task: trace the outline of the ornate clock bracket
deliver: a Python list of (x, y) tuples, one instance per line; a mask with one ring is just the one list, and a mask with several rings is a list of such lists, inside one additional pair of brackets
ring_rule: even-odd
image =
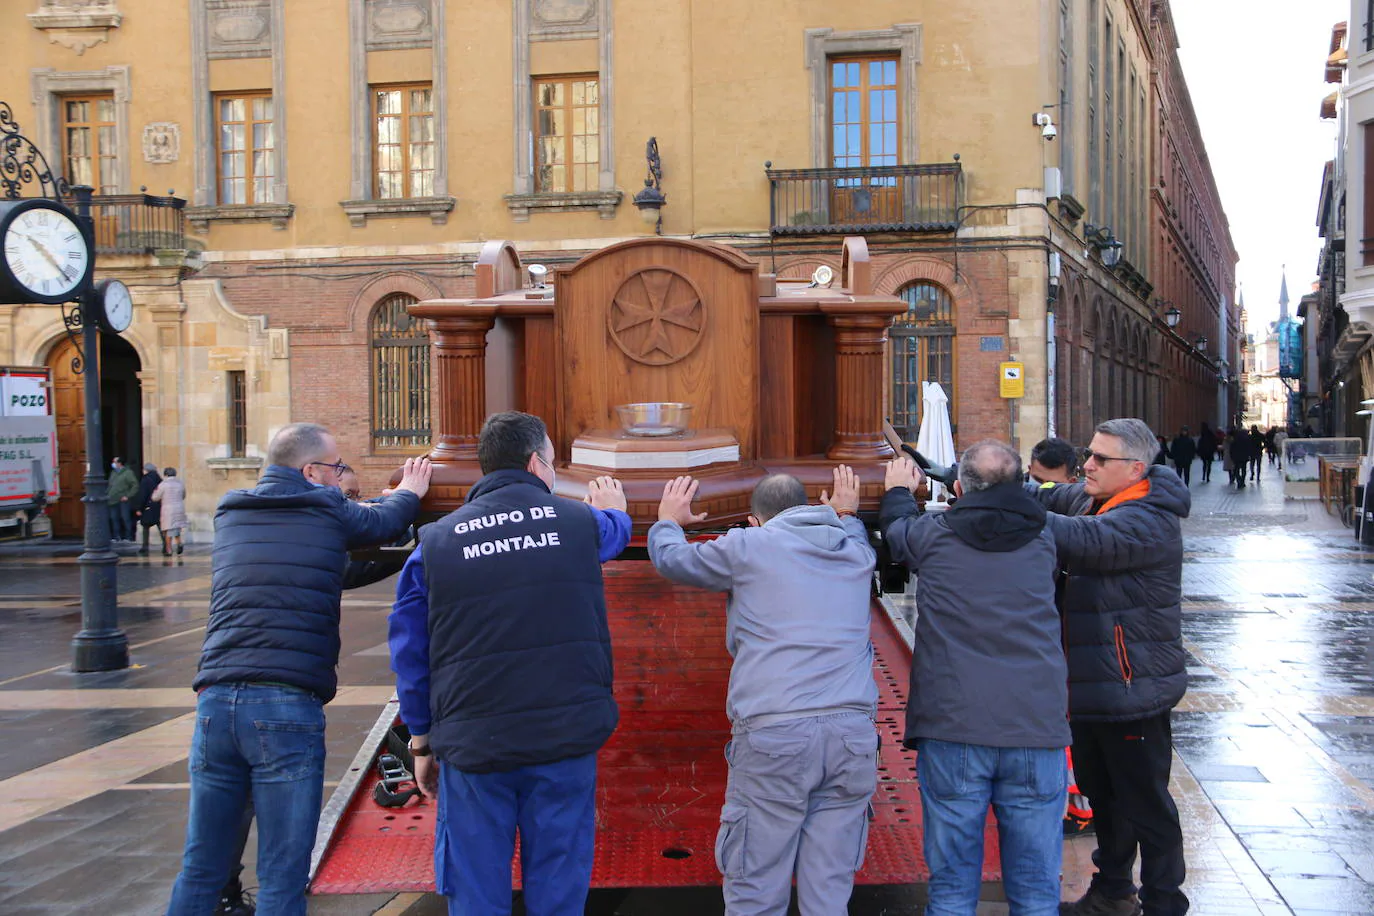
[(82, 302), (61, 303), (63, 323), (65, 332), (76, 350), (76, 354), (71, 361), (71, 368), (73, 373), (79, 375), (85, 371), (85, 356), (82, 346), (82, 334), (85, 316)]

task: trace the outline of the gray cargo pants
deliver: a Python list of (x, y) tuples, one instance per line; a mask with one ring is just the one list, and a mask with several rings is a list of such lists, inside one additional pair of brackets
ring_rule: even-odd
[(747, 722), (736, 723), (726, 754), (730, 770), (716, 847), (716, 862), (722, 874), (727, 916), (783, 916), (787, 910), (794, 870), (802, 916), (839, 916), (846, 912), (855, 873), (862, 866), (868, 831), (868, 806), (876, 788), (878, 737), (870, 715), (846, 711), (754, 726)]

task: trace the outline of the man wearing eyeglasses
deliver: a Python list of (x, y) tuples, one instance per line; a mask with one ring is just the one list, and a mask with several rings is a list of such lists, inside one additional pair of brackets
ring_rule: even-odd
[(465, 505), (421, 531), (420, 545), (401, 572), (388, 633), (401, 716), (410, 732), (416, 780), (425, 793), (438, 798), (434, 867), (438, 891), (448, 897), (450, 914), (509, 914), (512, 899), (511, 864), (517, 829), (520, 835), (523, 896), (529, 914), (582, 914), (590, 883), (595, 836), (596, 754), (619, 722), (612, 690), (613, 666), (601, 566), (625, 549), (632, 529), (622, 485), (611, 476), (592, 479), (583, 503), (555, 495), (554, 451), (542, 419), (510, 410), (490, 416), (480, 432), (477, 453), (483, 476), (468, 492)]
[(216, 512), (210, 609), (199, 668), (192, 685), (199, 695), (189, 763), (191, 794), (183, 867), (173, 891), (169, 914), (203, 916), (214, 911), (233, 865), (246, 806), (251, 797), (258, 821), (258, 906), (264, 913), (304, 915), (309, 863), (321, 807), (325, 751), (323, 706), (335, 696), (340, 645), (340, 598), (348, 549), (395, 540), (415, 518), (431, 477), (428, 459), (406, 459), (401, 483), (380, 504), (364, 507), (346, 499), (339, 486), (346, 467), (336, 441), (322, 425), (302, 423), (285, 426), (269, 443), (268, 464), (254, 489), (229, 491)]
[[(1181, 888), (1186, 872), (1178, 812), (1168, 788), (1172, 757), (1170, 713), (1186, 691), (1186, 656), (1181, 639), (1182, 519), (1189, 515), (1189, 489), (1174, 471), (1151, 463), (1158, 446), (1153, 432), (1139, 419), (1113, 419), (1099, 425), (1083, 460), (1084, 483), (1035, 491), (1051, 513), (1049, 522), (1063, 570), (1060, 601), (1068, 663), (1072, 754), (1077, 782), (1091, 803), (1098, 844), (1093, 859), (1097, 870), (1087, 893), (1077, 902), (1060, 904), (1060, 913), (1075, 916), (1183, 916), (1189, 903)], [(1138, 891), (1131, 874), (1139, 850), (1142, 877)]]

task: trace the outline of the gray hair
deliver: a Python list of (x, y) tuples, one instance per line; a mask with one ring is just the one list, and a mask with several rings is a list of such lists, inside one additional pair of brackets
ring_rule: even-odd
[(1010, 482), (1020, 482), (1022, 478), (1022, 465), (1020, 455), (1006, 443), (991, 439), (986, 439), (975, 443), (966, 449), (958, 466), (958, 479), (965, 493), (977, 492)]
[(328, 457), (325, 453), (327, 446), (326, 440), (329, 435), (328, 430), (323, 426), (311, 423), (296, 423), (284, 427), (274, 436), (269, 445), (267, 458), (269, 464), (285, 467), (302, 468), (311, 461)]
[(149, 472), (156, 473), (158, 469), (157, 465), (151, 462), (148, 462), (144, 464), (143, 468), (145, 472)]
[(761, 523), (791, 508), (807, 505), (807, 499), (804, 486), (797, 478), (786, 474), (774, 474), (765, 478), (754, 488), (751, 499), (751, 510)]
[(1134, 418), (1118, 418), (1105, 421), (1095, 428), (1095, 432), (1118, 439), (1122, 443), (1123, 457), (1142, 462), (1148, 469), (1159, 450), (1159, 443), (1154, 433), (1144, 421)]

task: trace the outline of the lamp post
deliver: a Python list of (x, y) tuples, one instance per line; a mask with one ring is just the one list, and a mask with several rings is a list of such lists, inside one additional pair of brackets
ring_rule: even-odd
[[(93, 189), (87, 186), (69, 187), (64, 177), (53, 173), (42, 151), (22, 133), (9, 104), (0, 100), (0, 197), (8, 210), (9, 227), (14, 225), (17, 208), (37, 209), (37, 200), (50, 201), (41, 206), (52, 214), (44, 219), (72, 220), (81, 234), (67, 236), (69, 257), (60, 261), (41, 243), (28, 236), (32, 245), (56, 268), (67, 264), (67, 259), (86, 266), (83, 275), (63, 269), (59, 277), (47, 276), (39, 285), (26, 278), (16, 287), (11, 276), (0, 277), (0, 303), (40, 302), (61, 305), (64, 327), (79, 353), (72, 361), (73, 372), (83, 375), (86, 446), (84, 553), (77, 559), (81, 570), (82, 604), (82, 628), (72, 640), (73, 670), (80, 672), (115, 670), (128, 667), (128, 640), (118, 626), (116, 569), (119, 557), (111, 548), (106, 499), (109, 486), (103, 472), (101, 421), (98, 321), (110, 321), (93, 283), (96, 243), (91, 208)], [(24, 200), (25, 187), (37, 187), (38, 197)], [(75, 196), (75, 213), (62, 198)]]
[(1163, 314), (1166, 324), (1171, 329), (1175, 329), (1178, 325), (1181, 319), (1181, 312), (1177, 307), (1170, 304), (1170, 306)]
[[(116, 568), (119, 558), (111, 545), (106, 497), (108, 490), (102, 450), (99, 332), (95, 318), (95, 292), (93, 287), (83, 291), (76, 311), (82, 337), (86, 451), (87, 457), (83, 502), (85, 507), (84, 551), (77, 559), (81, 572), (82, 596), (82, 628), (72, 640), (73, 670), (79, 672), (118, 670), (129, 667), (128, 638), (118, 625), (117, 578)], [(78, 218), (93, 253), (95, 249), (94, 224), (90, 211), (93, 189), (88, 186), (73, 187)]]
[(646, 145), (647, 176), (644, 181), (644, 188), (635, 194), (632, 200), (633, 205), (638, 208), (645, 222), (655, 226), (655, 233), (661, 235), (662, 226), (661, 209), (666, 203), (666, 197), (661, 190), (662, 169), (656, 137), (651, 137)]

